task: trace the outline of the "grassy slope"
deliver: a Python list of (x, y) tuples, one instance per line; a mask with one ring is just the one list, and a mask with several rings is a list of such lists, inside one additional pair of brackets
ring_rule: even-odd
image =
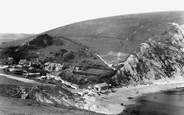
[[(138, 15), (127, 15), (114, 17), (104, 18), (76, 23), (45, 32), (52, 36), (57, 37), (63, 37), (68, 40), (78, 44), (80, 43), (88, 47), (92, 50), (95, 51), (101, 55), (106, 55), (111, 51), (115, 52), (119, 52), (127, 54), (127, 55), (138, 49), (141, 43), (148, 39), (148, 38), (158, 34), (158, 35), (164, 33), (163, 28), (165, 28), (167, 23), (171, 22), (175, 22), (181, 24), (184, 22), (183, 19), (184, 13), (182, 12), (163, 12), (161, 13), (142, 14)], [(2, 45), (1, 47), (13, 45), (19, 45), (23, 43), (27, 42), (35, 38), (38, 35), (35, 35), (22, 40), (18, 40), (5, 45)]]
[[(126, 15), (111, 17), (102, 18), (98, 19), (85, 21), (72, 24), (57, 28), (50, 31), (45, 32), (52, 36), (59, 37), (65, 37), (65, 39), (68, 39), (81, 44), (88, 47), (102, 56), (105, 60), (110, 62), (117, 58), (118, 53), (121, 53), (121, 60), (123, 61), (128, 55), (134, 51), (139, 48), (140, 44), (149, 38), (156, 34), (161, 34), (165, 32), (162, 32), (162, 31), (166, 24), (170, 22), (175, 22), (180, 24), (184, 23), (183, 16), (184, 18), (184, 12), (180, 12), (179, 11), (175, 12), (162, 12), (152, 13), (138, 14)], [(15, 45), (20, 44), (35, 38), (35, 36), (31, 37), (28, 37), (30, 38), (23, 40), (19, 40), (11, 43)]]
[[(76, 23), (59, 28), (53, 30), (48, 32), (50, 34), (56, 36), (63, 36), (83, 44), (83, 45), (87, 46), (92, 50), (100, 54), (107, 61), (112, 61), (114, 57), (115, 58), (116, 58), (118, 54), (116, 53), (120, 52), (123, 57), (120, 59), (124, 60), (127, 56), (141, 46), (140, 45), (140, 44), (149, 38), (156, 34), (162, 34), (166, 24), (170, 22), (183, 23), (184, 12), (161, 12), (159, 13), (151, 13), (141, 14), (127, 15), (112, 17), (104, 18), (93, 20)], [(115, 53), (110, 55), (110, 52)], [(110, 58), (112, 59), (107, 59)]]
[(19, 39), (25, 38), (33, 35), (34, 34), (23, 34), (19, 33), (21, 34), (17, 33), (0, 33), (0, 44), (2, 44), (4, 42), (8, 42), (13, 41)]
[[(184, 13), (182, 12), (162, 12), (160, 13), (153, 13), (141, 14), (127, 15), (112, 17), (98, 19), (92, 20), (76, 23), (59, 28), (49, 31), (48, 33), (55, 36), (64, 36), (73, 40), (84, 44), (92, 48), (96, 51), (101, 54), (107, 53), (111, 47), (112, 51), (121, 51), (126, 53), (130, 53), (133, 49), (127, 48), (123, 48), (123, 46), (127, 47), (127, 46), (132, 44), (133, 47), (135, 41), (137, 45), (139, 40), (141, 42), (140, 43), (145, 40), (149, 35), (154, 34), (159, 32), (156, 28), (161, 28), (161, 24), (164, 24), (169, 22), (173, 22), (184, 23), (183, 19)], [(145, 34), (148, 33), (148, 28), (152, 29), (150, 33), (151, 34)], [(137, 31), (138, 29), (138, 32), (134, 35), (130, 36), (133, 32)], [(125, 44), (126, 38), (130, 38), (129, 39), (128, 43)], [(101, 46), (101, 47), (96, 47), (97, 46)], [(106, 46), (104, 47), (101, 45)], [(143, 26), (142, 28), (140, 27)], [(117, 43), (120, 42), (122, 43)], [(114, 43), (116, 44), (111, 44)], [(104, 52), (99, 52), (102, 51)]]

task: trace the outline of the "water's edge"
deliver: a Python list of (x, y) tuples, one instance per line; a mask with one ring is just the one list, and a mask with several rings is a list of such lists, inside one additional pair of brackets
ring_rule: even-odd
[[(141, 114), (148, 115), (153, 115), (155, 114), (160, 115), (164, 113), (159, 113), (158, 111), (154, 111), (146, 108), (147, 109), (142, 108), (146, 106), (141, 104), (145, 103), (144, 104), (146, 103), (143, 101), (148, 101), (144, 98), (148, 97), (161, 94), (169, 92), (175, 92), (179, 91), (184, 90), (184, 88), (183, 84), (179, 84), (182, 86), (177, 86), (180, 85), (176, 83), (177, 87), (174, 87), (169, 89), (154, 91), (155, 92), (144, 93), (134, 97), (135, 98), (129, 101), (131, 101), (134, 103), (130, 103), (126, 105), (125, 106), (124, 111), (117, 115), (143, 115)], [(167, 85), (171, 86), (169, 85), (175, 85), (173, 84), (167, 84)], [(170, 113), (166, 114), (163, 115), (170, 115)], [(160, 109), (162, 108), (158, 108), (156, 109)], [(153, 101), (152, 103), (154, 103)], [(178, 115), (180, 115), (179, 113)]]

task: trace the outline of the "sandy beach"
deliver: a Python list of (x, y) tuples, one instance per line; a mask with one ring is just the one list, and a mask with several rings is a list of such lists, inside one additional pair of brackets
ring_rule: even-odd
[[(128, 105), (135, 104), (135, 99), (139, 97), (140, 96), (147, 94), (159, 92), (168, 90), (172, 90), (172, 89), (184, 87), (184, 80), (181, 76), (178, 77), (174, 79), (163, 79), (155, 81), (153, 84), (149, 85), (143, 85), (128, 87), (116, 88), (114, 93), (111, 93), (107, 95), (102, 95), (96, 98), (94, 102), (93, 100), (93, 105), (92, 102), (90, 102), (92, 106), (89, 109), (89, 110), (94, 111), (100, 113), (113, 115), (114, 114), (118, 114), (122, 112), (126, 107)], [(128, 97), (130, 97), (133, 99), (128, 99)]]
[[(82, 109), (84, 109), (96, 112), (98, 113), (107, 114), (113, 115), (121, 113), (128, 105), (135, 104), (135, 100), (140, 96), (147, 94), (174, 89), (177, 88), (184, 87), (184, 80), (182, 76), (178, 76), (178, 77), (171, 79), (166, 78), (154, 81), (153, 82), (152, 84), (146, 85), (131, 86), (127, 87), (115, 88), (113, 89), (115, 92), (110, 93), (106, 95), (104, 94), (99, 95), (101, 96), (87, 96), (87, 94), (84, 98), (86, 103)], [(0, 75), (8, 78), (17, 80), (22, 81), (28, 83), (34, 83), (39, 84), (39, 83), (29, 79), (23, 78), (18, 77), (9, 75), (2, 73), (0, 73)], [(130, 98), (132, 99), (129, 99)]]

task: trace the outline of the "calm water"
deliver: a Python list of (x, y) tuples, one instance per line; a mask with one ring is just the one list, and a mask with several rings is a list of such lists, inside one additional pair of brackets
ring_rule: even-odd
[(133, 115), (184, 115), (184, 89), (177, 89), (174, 91), (169, 91), (160, 93), (152, 94), (146, 96), (140, 97), (137, 101), (138, 105), (135, 110), (135, 111), (130, 114)]

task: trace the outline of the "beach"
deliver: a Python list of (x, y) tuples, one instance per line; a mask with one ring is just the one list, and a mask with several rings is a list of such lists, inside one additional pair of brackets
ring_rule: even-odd
[(94, 111), (100, 113), (113, 115), (114, 114), (119, 114), (123, 112), (128, 105), (134, 104), (136, 103), (136, 99), (141, 96), (152, 93), (160, 92), (174, 89), (184, 87), (184, 79), (181, 77), (183, 76), (179, 76), (174, 79), (163, 79), (155, 81), (150, 85), (145, 85), (131, 86), (127, 87), (117, 88), (113, 89), (116, 91), (114, 93), (110, 93), (107, 95), (102, 95), (98, 97), (95, 98), (95, 101), (89, 103), (93, 106), (91, 106), (90, 105), (89, 110)]

